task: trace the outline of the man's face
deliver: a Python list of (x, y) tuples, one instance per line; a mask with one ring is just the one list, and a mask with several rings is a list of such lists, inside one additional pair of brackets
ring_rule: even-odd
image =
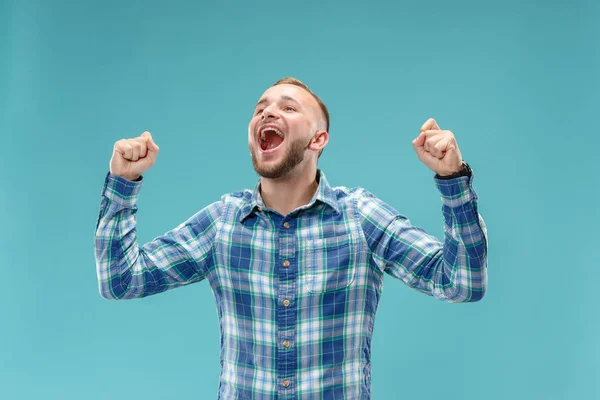
[(309, 144), (317, 132), (319, 117), (318, 104), (311, 94), (296, 85), (283, 84), (269, 88), (261, 97), (254, 110), (253, 116), (249, 124), (249, 131), (248, 142), (255, 170), (262, 177), (273, 179), (282, 178), (296, 168), (301, 168), (305, 161), (305, 155), (312, 150), (308, 149)]

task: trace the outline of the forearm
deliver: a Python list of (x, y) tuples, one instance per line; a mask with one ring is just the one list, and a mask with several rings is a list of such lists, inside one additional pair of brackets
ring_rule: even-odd
[(461, 302), (476, 301), (484, 296), (486, 285), (486, 245), (485, 228), (477, 213), (477, 198), (468, 177), (448, 180), (436, 180), (442, 198), (445, 223), (445, 239), (441, 241), (420, 228), (413, 226), (408, 219), (391, 207), (367, 192), (359, 193), (357, 204), (365, 237), (369, 246), (374, 266), (399, 279), (412, 288), (445, 301), (452, 302)]
[(143, 296), (139, 289), (143, 287), (144, 274), (139, 272), (147, 270), (143, 255), (140, 255), (135, 226), (136, 222), (135, 214), (137, 210), (136, 202), (137, 196), (141, 188), (141, 183), (128, 181), (114, 177), (107, 176), (103, 193), (99, 219), (97, 224), (95, 238), (95, 251), (98, 280), (100, 294), (107, 299), (127, 299)]
[(435, 257), (431, 260), (436, 264), (436, 272), (433, 282), (433, 295), (443, 300), (451, 302), (470, 302), (480, 300), (485, 294), (487, 282), (487, 235), (484, 222), (478, 212), (477, 205), (477, 196), (472, 186), (472, 177), (463, 177), (450, 180), (435, 180), (442, 197), (445, 232), (442, 257)]
[(188, 224), (184, 224), (172, 231), (165, 234), (142, 246), (138, 244), (136, 229), (137, 196), (141, 187), (141, 182), (130, 182), (124, 179), (108, 175), (105, 182), (100, 213), (95, 235), (95, 253), (99, 290), (102, 296), (109, 299), (127, 299), (143, 297), (162, 292), (175, 287), (198, 281), (204, 278), (204, 267), (211, 256), (210, 249), (210, 237), (206, 233), (207, 229), (194, 225), (195, 230), (200, 237), (191, 237)]

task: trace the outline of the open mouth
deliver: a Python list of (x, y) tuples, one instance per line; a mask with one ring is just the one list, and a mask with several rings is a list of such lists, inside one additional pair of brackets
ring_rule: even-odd
[(260, 147), (263, 152), (269, 152), (273, 151), (283, 143), (284, 139), (284, 135), (282, 131), (278, 128), (274, 126), (268, 125), (270, 126), (264, 126), (260, 128), (258, 136)]

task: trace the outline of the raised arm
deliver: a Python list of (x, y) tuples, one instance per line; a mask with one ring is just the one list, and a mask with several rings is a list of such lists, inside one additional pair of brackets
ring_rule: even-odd
[(413, 226), (407, 218), (391, 207), (366, 191), (358, 199), (358, 208), (362, 226), (375, 264), (379, 269), (399, 279), (412, 288), (444, 301), (453, 302), (472, 302), (481, 300), (485, 293), (487, 282), (487, 244), (485, 224), (477, 212), (477, 198), (471, 184), (471, 178), (464, 177), (443, 181), (435, 179), (441, 194), (444, 219), (445, 239), (441, 241), (420, 228)]
[(448, 302), (473, 302), (483, 298), (487, 285), (487, 234), (484, 222), (477, 210), (477, 196), (473, 188), (471, 172), (465, 173), (461, 155), (452, 132), (441, 130), (434, 119), (430, 119), (422, 126), (420, 135), (412, 142), (420, 160), (436, 173), (435, 182), (441, 195), (444, 220), (445, 237), (443, 242), (430, 235), (422, 229), (412, 226), (409, 220), (394, 209), (366, 191), (359, 197), (358, 208), (363, 229), (371, 250), (374, 263), (382, 270), (399, 279), (413, 288)]
[(102, 192), (101, 206), (95, 234), (95, 252), (98, 281), (100, 294), (107, 299), (127, 299), (144, 297), (204, 279), (213, 259), (212, 246), (221, 209), (221, 203), (217, 202), (202, 210), (181, 225), (148, 243), (139, 246), (136, 233), (136, 203), (142, 184), (141, 174), (154, 164), (158, 150), (149, 133), (145, 132), (140, 138), (123, 140), (116, 143), (111, 162), (111, 172), (107, 174)]

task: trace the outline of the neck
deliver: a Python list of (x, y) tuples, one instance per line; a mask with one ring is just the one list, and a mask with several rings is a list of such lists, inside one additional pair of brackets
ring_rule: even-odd
[(263, 201), (267, 207), (272, 209), (285, 216), (294, 210), (309, 203), (318, 187), (316, 179), (316, 174), (317, 170), (315, 165), (298, 172), (293, 171), (285, 177), (275, 179), (261, 178), (261, 183), (260, 190)]

